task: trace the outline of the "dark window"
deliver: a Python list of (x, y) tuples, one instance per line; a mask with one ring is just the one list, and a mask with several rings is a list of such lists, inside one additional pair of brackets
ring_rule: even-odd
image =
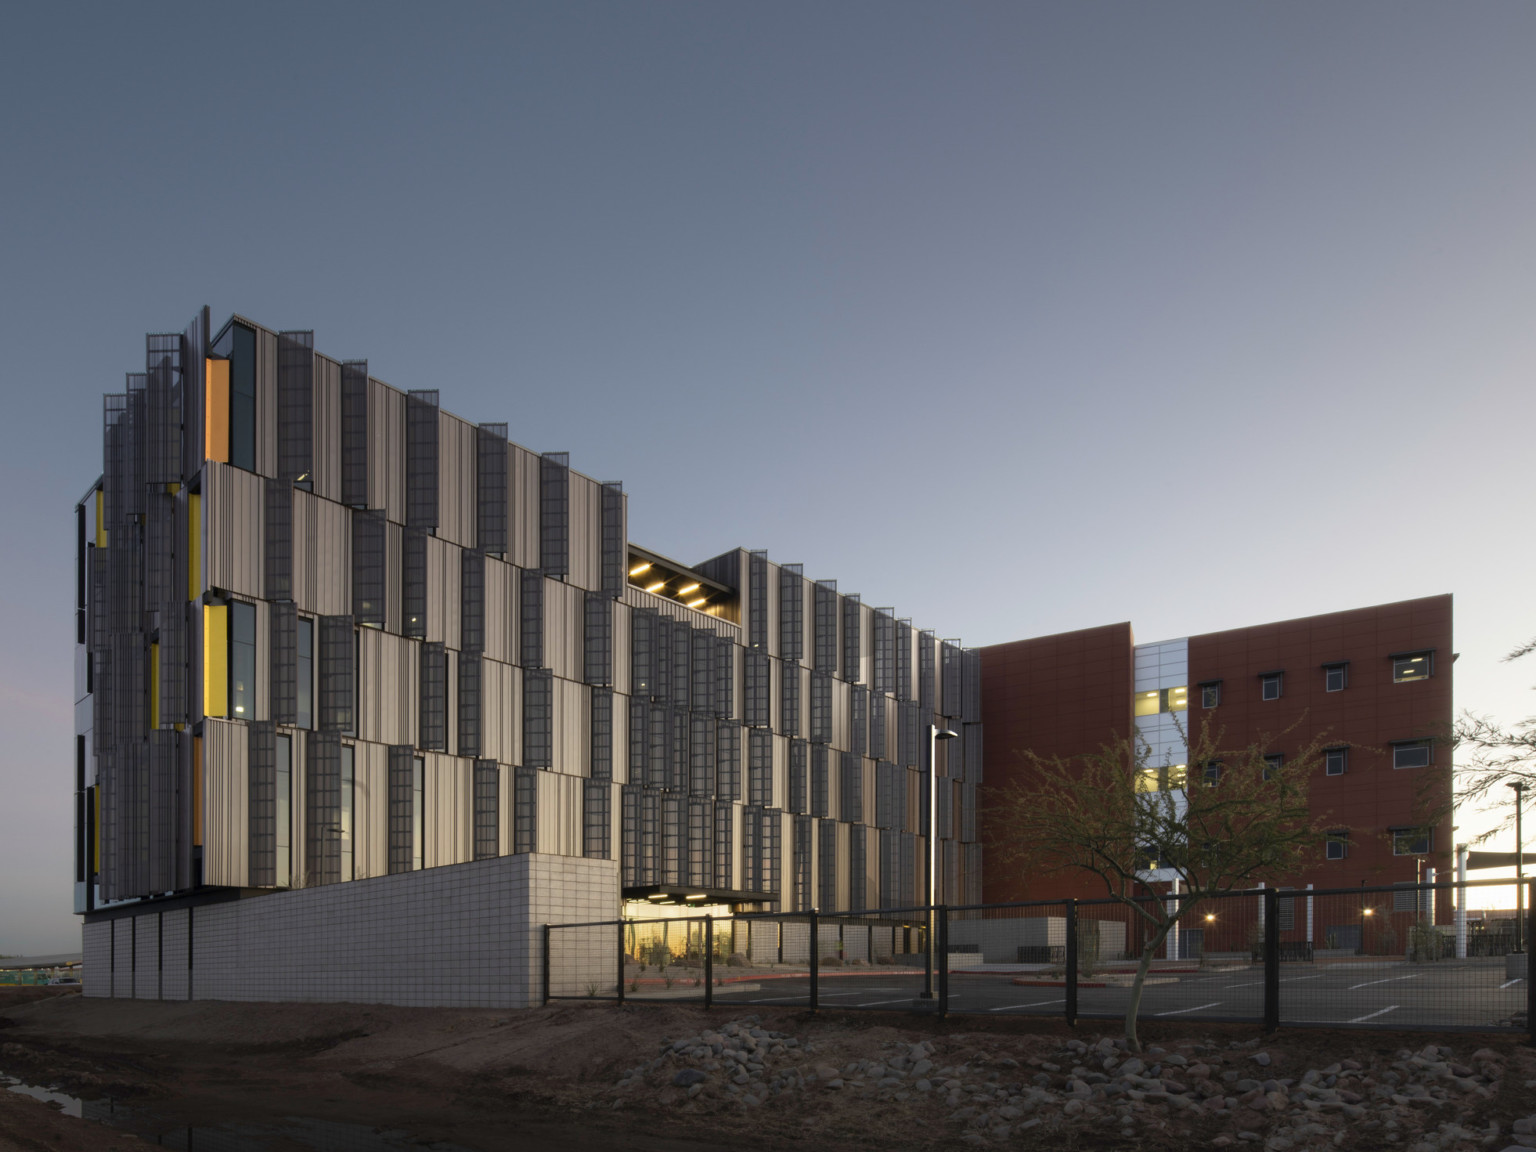
[(1205, 764), (1202, 771), (1203, 779), (1207, 786), (1214, 786), (1219, 784), (1225, 767), (1221, 761), (1212, 761)]
[(547, 670), (525, 670), (523, 698), (524, 757), (525, 765), (530, 768), (550, 768), (552, 764), (552, 674)]
[(1389, 829), (1392, 837), (1394, 855), (1422, 855), (1430, 853), (1433, 849), (1433, 829), (1424, 827), (1403, 827)]
[(279, 333), (277, 343), (277, 480), (313, 491), (313, 331), (289, 331)]
[(274, 739), (274, 861), (273, 883), (280, 887), (290, 887), (292, 882), (291, 862), (292, 858), (292, 750), (291, 737), (278, 734)]
[(426, 637), (427, 621), (427, 533), (425, 529), (408, 527), (402, 532), (402, 636), (419, 639)]
[(412, 845), (412, 868), (417, 871), (425, 867), (426, 802), (425, 775), (425, 757), (416, 756), (412, 758), (411, 797)]
[(1279, 773), (1284, 763), (1284, 754), (1266, 754), (1264, 758), (1263, 779), (1267, 781), (1271, 779)]
[(803, 657), (804, 637), (804, 589), (803, 570), (801, 564), (787, 564), (780, 567), (780, 658), (785, 661), (798, 661)]
[(483, 653), (485, 646), (485, 555), (478, 550), (466, 549), (461, 552), (461, 609), (460, 613), (461, 649), (466, 652)]
[(344, 361), (341, 367), (341, 502), (353, 507), (365, 507), (368, 501), (368, 367), (365, 361)]
[(334, 733), (313, 733), (306, 741), (306, 886), (336, 883), (341, 879), (340, 831), (341, 827), (341, 743)]
[(1325, 774), (1331, 776), (1343, 775), (1347, 771), (1348, 753), (1348, 748), (1344, 747), (1324, 749)]
[(1324, 665), (1325, 691), (1330, 692), (1342, 691), (1347, 687), (1348, 679), (1348, 662)]
[(382, 512), (356, 509), (351, 512), (352, 586), (354, 617), (359, 624), (385, 625), (386, 559), (386, 523)]
[(1271, 701), (1280, 699), (1283, 691), (1283, 673), (1278, 672), (1265, 674), (1260, 677), (1261, 699), (1265, 701)]
[(508, 458), (507, 425), (503, 423), (480, 424), (476, 431), (476, 546), (481, 552), (502, 555), (508, 551)]
[(1393, 769), (1409, 769), (1429, 766), (1433, 761), (1433, 745), (1431, 740), (1393, 741)]
[(540, 468), (540, 566), (545, 575), (565, 576), (569, 569), (569, 453), (543, 453)]
[(1210, 709), (1218, 707), (1221, 701), (1221, 690), (1222, 686), (1220, 681), (1204, 683), (1200, 685), (1201, 697), (1201, 706), (1205, 709)]
[(611, 857), (611, 807), (612, 785), (605, 781), (587, 780), (583, 786), (583, 856), (588, 858), (607, 859)]
[(494, 759), (480, 759), (475, 762), (473, 780), (473, 843), (474, 859), (479, 860), (499, 856), (499, 813), (500, 769)]
[(406, 397), (406, 449), (405, 466), (406, 488), (406, 526), (435, 533), (438, 522), (439, 449), (439, 398), (437, 390), (411, 390)]
[(1342, 860), (1348, 856), (1349, 834), (1347, 830), (1341, 829), (1327, 831), (1325, 843), (1326, 860)]
[(418, 746), (424, 750), (445, 751), (447, 730), (447, 667), (445, 646), (436, 642), (421, 644), (419, 651), (418, 689), (419, 693)]
[(1393, 683), (1398, 683), (1429, 679), (1433, 674), (1433, 650), (1416, 652), (1393, 654)]
[(223, 354), (229, 359), (229, 462), (235, 466), (250, 471), (255, 471), (256, 384), (256, 332), (236, 323), (227, 330), (226, 339), (219, 342), (226, 349)]
[(256, 710), (256, 639), (255, 606), (241, 601), (230, 601), (228, 614), (229, 676), (229, 707), (231, 716), (248, 720), (254, 718)]
[(314, 623), (312, 619), (300, 617), (296, 620), (295, 643), (295, 725), (300, 728), (309, 729), (314, 727)]

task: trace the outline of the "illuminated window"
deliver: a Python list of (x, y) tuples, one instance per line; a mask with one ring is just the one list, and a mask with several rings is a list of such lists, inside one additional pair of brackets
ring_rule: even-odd
[(1347, 662), (1324, 665), (1325, 683), (1325, 691), (1330, 692), (1342, 691), (1347, 687), (1348, 673), (1348, 664)]
[(1135, 781), (1135, 790), (1139, 793), (1162, 792), (1185, 789), (1187, 782), (1187, 766), (1183, 764), (1155, 767), (1144, 767), (1137, 770)]
[(1406, 769), (1426, 767), (1432, 763), (1432, 741), (1427, 740), (1395, 741), (1392, 746), (1394, 769)]
[(229, 706), (233, 717), (249, 720), (255, 718), (256, 640), (255, 605), (239, 601), (230, 601), (228, 614), (229, 640)]
[(1138, 716), (1187, 711), (1188, 704), (1188, 689), (1184, 686), (1171, 688), (1157, 689), (1138, 692), (1134, 693), (1134, 714)]
[(1325, 844), (1326, 860), (1341, 860), (1346, 858), (1348, 854), (1349, 835), (1347, 830), (1340, 829), (1327, 832)]
[(1424, 855), (1432, 851), (1432, 829), (1423, 827), (1391, 828), (1394, 855)]
[(1393, 663), (1393, 683), (1409, 682), (1430, 678), (1433, 672), (1433, 651), (1396, 654), (1392, 657)]
[(1221, 696), (1221, 681), (1214, 681), (1201, 684), (1201, 706), (1205, 709), (1212, 709), (1220, 706)]
[(1341, 747), (1324, 750), (1325, 773), (1330, 776), (1344, 775), (1347, 769), (1348, 749)]
[(1274, 672), (1261, 675), (1260, 679), (1261, 685), (1261, 699), (1265, 701), (1271, 701), (1280, 699), (1283, 691), (1283, 672)]

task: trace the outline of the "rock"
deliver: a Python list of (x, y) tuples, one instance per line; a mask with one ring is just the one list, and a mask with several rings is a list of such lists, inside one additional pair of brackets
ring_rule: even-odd
[(1178, 1054), (1164, 1056), (1162, 1062), (1167, 1065), (1183, 1067), (1188, 1065), (1188, 1061), (1186, 1057)]
[(1076, 1116), (1083, 1112), (1085, 1105), (1081, 1100), (1074, 1099), (1067, 1102), (1063, 1108), (1063, 1114), (1067, 1116)]
[(919, 1079), (915, 1085), (916, 1090), (924, 1093), (931, 1091), (933, 1086), (930, 1080), (924, 1079)]
[(815, 1071), (816, 1076), (821, 1080), (826, 1081), (830, 1081), (839, 1077), (839, 1071), (834, 1067), (824, 1064), (816, 1066)]
[[(1135, 1056), (1121, 1064), (1119, 1071), (1125, 1075), (1139, 1075), (1145, 1071), (1148, 1065), (1143, 1061)], [(1041, 1065), (1050, 1071), (1058, 1071), (1056, 1067), (1049, 1065)]]
[(826, 1082), (825, 1087), (830, 1090), (841, 1090), (844, 1086), (844, 1081), (840, 1078), (834, 1078)]
[(1266, 1052), (1260, 1052), (1251, 1056), (1251, 1059), (1262, 1067), (1267, 1067), (1271, 1065), (1272, 1061), (1270, 1055)]
[(925, 1076), (933, 1069), (932, 1062), (924, 1058), (919, 1058), (912, 1066), (910, 1070), (911, 1075), (920, 1077)]
[(672, 1079), (672, 1084), (677, 1087), (687, 1087), (702, 1083), (708, 1079), (707, 1075), (698, 1069), (686, 1068), (678, 1071)]
[(1536, 1116), (1529, 1116), (1517, 1119), (1511, 1124), (1511, 1131), (1518, 1134), (1528, 1134), (1536, 1132)]

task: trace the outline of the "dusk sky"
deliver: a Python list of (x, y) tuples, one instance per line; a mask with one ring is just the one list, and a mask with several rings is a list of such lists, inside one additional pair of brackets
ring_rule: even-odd
[(1445, 592), (1456, 595), (1456, 705), (1509, 721), (1536, 712), (1536, 662), (1499, 659), (1536, 632), (1533, 429), (1536, 425), (1536, 4), (1512, 3), (878, 3), (31, 5), (9, 9), (0, 43), (0, 341), (5, 633), (0, 638), (0, 954), (79, 950), (79, 921), (70, 914), (73, 505), (101, 471), (101, 397), (143, 366), (144, 332), (183, 330), (198, 307), (316, 333), (316, 347), (401, 388), (440, 388), (444, 408), (474, 421), (507, 421), (512, 439), (537, 451), (568, 450), (578, 471), (626, 484), (633, 542), (691, 563), (745, 545), (973, 646), (1130, 619), (1141, 642)]

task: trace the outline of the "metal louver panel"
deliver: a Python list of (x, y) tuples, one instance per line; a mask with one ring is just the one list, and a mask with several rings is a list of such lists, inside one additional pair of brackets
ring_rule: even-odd
[(637, 696), (629, 699), (629, 731), (628, 780), (633, 783), (644, 783), (648, 777), (648, 761), (649, 743), (648, 720), (650, 712), (650, 704)]
[(887, 732), (886, 713), (890, 702), (887, 697), (875, 691), (869, 698), (869, 736), (866, 754), (875, 759), (884, 758), (887, 754)]
[(589, 780), (583, 784), (583, 856), (587, 858), (606, 859), (611, 858), (611, 806), (612, 786), (608, 782)]
[(368, 367), (366, 359), (342, 362), (340, 381), (341, 450), (340, 497), (342, 503), (354, 507), (365, 507), (368, 503)]
[(352, 603), (356, 623), (384, 626), (386, 620), (386, 524), (383, 511), (356, 509), (351, 511)]
[(153, 489), (145, 495), (144, 550), (145, 607), (151, 610), (164, 609), (180, 602), (176, 580), (175, 545), (177, 538), (175, 497), (164, 491)]
[(645, 783), (648, 788), (662, 789), (670, 785), (671, 763), (671, 718), (669, 708), (663, 704), (653, 704), (649, 710), (649, 748), (647, 762), (647, 775)]
[(912, 628), (909, 620), (904, 619), (897, 621), (895, 639), (895, 674), (896, 678), (895, 693), (898, 700), (905, 701), (912, 699), (912, 677), (911, 673), (912, 647)]
[(183, 408), (185, 391), (182, 352), (182, 333), (146, 335), (146, 460), (144, 482), (154, 486), (175, 483), (181, 481)]
[(895, 621), (886, 609), (875, 609), (873, 617), (873, 657), (872, 688), (877, 693), (885, 694), (894, 692), (896, 675), (895, 660)]
[(833, 682), (830, 672), (811, 672), (810, 740), (819, 743), (830, 743), (832, 739), (833, 715)]
[(961, 785), (960, 793), (961, 805), (961, 832), (960, 839), (964, 842), (973, 842), (977, 840), (976, 802), (976, 785), (968, 781)]
[(422, 750), (447, 751), (447, 663), (445, 647), (442, 643), (428, 642), (420, 646), (418, 738), (418, 745)]
[(713, 714), (715, 710), (715, 684), (714, 671), (715, 637), (713, 633), (700, 629), (691, 629), (691, 689), (687, 706), (697, 712)]
[(205, 363), (209, 333), (209, 309), (205, 305), (198, 312), (183, 334), (183, 376), (182, 417), (187, 434), (182, 437), (181, 479), (190, 478), (201, 467), (205, 454), (202, 431), (205, 423), (203, 410), (205, 378)]
[(672, 637), (676, 622), (666, 616), (658, 615), (654, 621), (653, 633), (654, 643), (654, 673), (651, 697), (658, 701), (668, 701), (671, 697), (673, 680), (672, 673)]
[(187, 691), (188, 671), (185, 608), (179, 603), (162, 609), (158, 636), (160, 648), (159, 723), (162, 728), (188, 723)]
[(983, 724), (965, 724), (963, 731), (964, 751), (966, 770), (965, 780), (972, 785), (983, 783), (984, 754), (983, 741)]
[(297, 611), (293, 601), (271, 602), (269, 609), (270, 648), (269, 653), (270, 693), (269, 711), (271, 720), (279, 724), (291, 725), (297, 723)]
[(861, 599), (856, 593), (843, 596), (843, 678), (851, 683), (858, 683), (861, 679)]
[(419, 639), (427, 635), (427, 533), (424, 529), (407, 527), (402, 534), (402, 576), (401, 587), (402, 609), (402, 636)]
[(849, 910), (857, 912), (867, 910), (867, 850), (868, 830), (862, 825), (855, 824), (849, 828), (849, 846), (850, 897), (848, 903)]
[(540, 466), (540, 566), (545, 575), (564, 576), (569, 573), (569, 454), (562, 452), (542, 454)]
[(849, 750), (859, 756), (865, 755), (868, 748), (869, 720), (869, 690), (861, 686), (852, 686), (849, 693)]
[(482, 653), (485, 649), (485, 629), (486, 607), (485, 601), (486, 559), (484, 553), (473, 549), (464, 549), (461, 554), (460, 609), (460, 648), (466, 652)]
[(837, 909), (837, 826), (835, 822), (823, 820), (818, 825), (819, 850), (818, 886), (817, 907), (828, 912)]
[(976, 649), (965, 649), (962, 654), (962, 686), (963, 718), (966, 723), (981, 723), (981, 662), (980, 651)]
[(761, 809), (749, 805), (742, 810), (742, 886), (744, 890), (758, 892), (763, 891), (761, 837)]
[(415, 852), (414, 785), (415, 749), (408, 745), (393, 745), (388, 748), (388, 870), (390, 875), (412, 871)]
[(942, 698), (939, 709), (944, 716), (952, 719), (960, 717), (962, 708), (961, 691), (961, 652), (955, 641), (947, 640), (942, 643), (941, 654), (941, 670)]
[(613, 627), (614, 601), (603, 593), (587, 591), (584, 597), (584, 681), (590, 685), (611, 686), (613, 681)]
[(355, 730), (356, 716), (356, 643), (353, 618), (349, 616), (324, 616), (319, 618), (319, 729), (328, 733), (350, 733)]
[(669, 658), (670, 686), (669, 701), (677, 706), (687, 708), (691, 703), (692, 630), (688, 624), (674, 620), (670, 629), (671, 649)]
[[(793, 823), (792, 861), (793, 877), (791, 900), (791, 910), (802, 911), (812, 908), (812, 822), (810, 817), (801, 815), (795, 817)], [(812, 947), (819, 947), (819, 942), (812, 940)]]
[(552, 767), (552, 673), (547, 670), (527, 669), (523, 679), (523, 711), (524, 759), (526, 767), (546, 769)]
[(912, 701), (898, 703), (898, 750), (897, 761), (904, 766), (913, 767), (919, 765), (919, 739), (921, 720), (921, 713), (919, 705)]
[(601, 485), (600, 498), (600, 586), (603, 594), (615, 599), (621, 597), (627, 584), (627, 528), (622, 483), (606, 482)]
[(813, 630), (814, 636), (813, 667), (817, 670), (831, 674), (836, 672), (838, 660), (838, 598), (835, 580), (819, 580), (814, 587), (814, 609)]
[(435, 532), (438, 526), (439, 448), (439, 395), (437, 390), (412, 390), (407, 393), (405, 408), (406, 420), (405, 434), (406, 526)]
[(706, 799), (690, 799), (687, 804), (686, 825), (685, 867), (684, 883), (690, 887), (707, 887), (712, 884), (714, 871), (713, 854), (712, 802)]
[(662, 883), (678, 885), (684, 882), (684, 798), (677, 795), (667, 795), (662, 798)]
[(621, 787), (621, 827), (620, 834), (621, 886), (633, 887), (640, 885), (641, 865), (641, 844), (640, 821), (641, 791), (639, 785), (629, 784)]
[(507, 425), (503, 423), (485, 423), (478, 426), (476, 432), (476, 546), (484, 553), (503, 555), (508, 552), (508, 456)]
[(796, 664), (781, 664), (781, 688), (780, 731), (786, 736), (799, 737), (801, 730), (800, 704), (801, 700), (801, 680), (800, 669)]
[(841, 756), (839, 817), (843, 822), (861, 824), (866, 823), (863, 800), (863, 764), (860, 758), (845, 753)]
[(311, 886), (340, 882), (341, 806), (341, 745), (338, 737), (331, 733), (311, 733), (306, 742), (306, 885)]
[(477, 759), (473, 767), (472, 826), (474, 860), (493, 859), (499, 855), (499, 823), (500, 769), (495, 759)]
[(655, 680), (655, 653), (656, 613), (654, 609), (643, 608), (632, 611), (631, 618), (631, 691), (635, 697), (649, 698), (653, 691)]
[(642, 793), (640, 804), (640, 884), (657, 884), (662, 872), (662, 793), (648, 789)]
[(248, 726), (248, 864), (250, 885), (257, 887), (276, 885), (276, 788), (275, 731), (271, 722), (251, 722)]
[(590, 695), (590, 776), (592, 780), (612, 781), (614, 753), (613, 691), (606, 688), (594, 688)]
[(312, 331), (289, 331), (278, 334), (277, 393), (277, 480), (312, 488), (313, 474), (313, 390), (314, 360)]
[(722, 722), (717, 726), (716, 795), (719, 800), (735, 801), (741, 799), (741, 727), (733, 722)]
[(690, 715), (686, 708), (674, 707), (670, 714), (671, 747), (669, 761), (669, 778), (667, 784), (669, 791), (680, 793), (687, 791), (690, 762)]
[(769, 628), (768, 566), (767, 555), (765, 551), (751, 551), (748, 555), (748, 594), (747, 647), (767, 652)]
[(526, 669), (538, 669), (544, 665), (544, 585), (542, 575), (536, 571), (526, 570), (521, 573), (520, 588), (520, 664)]
[(531, 767), (521, 766), (514, 769), (514, 804), (513, 853), (529, 853), (537, 850), (537, 771)]
[(280, 480), (266, 479), (264, 488), (264, 599), (275, 600), (293, 600), (293, 484)]
[(714, 809), (713, 862), (715, 886), (729, 890), (734, 887), (733, 863), (734, 859), (734, 848), (735, 806), (728, 802), (716, 802)]
[(780, 627), (780, 658), (786, 662), (800, 662), (804, 653), (804, 585), (802, 564), (787, 564), (780, 567), (780, 596), (779, 605)]
[(176, 887), (177, 859), (177, 824), (181, 732), (170, 729), (149, 732), (148, 759), (148, 818), (145, 830), (148, 865), (146, 888), (147, 893), (164, 893)]
[(770, 658), (765, 652), (750, 648), (744, 654), (744, 719), (746, 724), (753, 727), (767, 727), (770, 721)]
[(764, 729), (753, 729), (748, 732), (748, 774), (747, 803), (755, 805), (765, 805), (772, 802), (772, 734)]
[(715, 794), (717, 741), (716, 720), (711, 716), (695, 713), (690, 716), (689, 765), (688, 791), (691, 796), (708, 798)]
[(458, 655), (457, 706), (457, 754), (461, 756), (479, 756), (482, 751), (481, 731), (482, 727), (482, 656), (478, 653), (460, 651)]
[(789, 750), (787, 774), (787, 786), (788, 796), (786, 808), (790, 813), (803, 814), (808, 811), (808, 746), (805, 741), (796, 739), (789, 742)]
[(918, 700), (921, 711), (925, 714), (932, 715), (936, 710), (936, 665), (935, 634), (930, 631), (920, 631), (918, 635)]
[(735, 714), (734, 672), (734, 657), (735, 645), (729, 637), (721, 635), (714, 638), (714, 710), (717, 717), (723, 719), (732, 718)]
[(830, 750), (824, 745), (811, 745), (809, 751), (809, 792), (809, 813), (818, 818), (829, 818), (831, 814)]

